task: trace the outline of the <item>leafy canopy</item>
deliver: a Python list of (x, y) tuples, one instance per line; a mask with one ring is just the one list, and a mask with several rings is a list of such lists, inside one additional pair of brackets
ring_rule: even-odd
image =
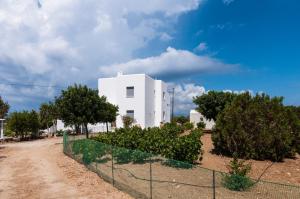
[(37, 137), (40, 126), (38, 113), (33, 110), (30, 112), (26, 111), (18, 112), (14, 112), (9, 115), (8, 120), (8, 127), (11, 131), (15, 132), (15, 135), (21, 137), (22, 139), (28, 136), (29, 135), (32, 137)]
[(200, 96), (196, 96), (193, 100), (193, 101), (197, 106), (196, 110), (202, 114), (208, 119), (212, 119), (216, 122), (217, 116), (217, 115), (223, 111), (226, 105), (231, 103), (234, 98), (238, 94), (227, 92), (209, 91), (209, 92)]
[[(56, 104), (59, 111), (59, 115), (61, 120), (66, 124), (64, 125), (73, 126), (71, 125), (77, 126), (84, 125), (87, 130), (87, 124), (95, 124), (99, 122), (110, 122), (114, 121), (117, 114), (118, 109), (119, 108), (115, 106), (106, 102), (106, 98), (103, 96), (99, 97), (97, 90), (90, 89), (86, 86), (78, 85), (75, 84), (74, 86), (69, 86), (67, 90), (63, 90), (60, 96), (56, 100)], [(88, 131), (86, 131), (86, 135), (88, 138)]]
[(8, 103), (3, 101), (0, 95), (0, 119), (2, 119), (6, 117), (10, 107)]
[(225, 107), (224, 111), (218, 115), (215, 128), (213, 132), (212, 137), (215, 152), (232, 156), (235, 152), (239, 158), (249, 158), (262, 160), (269, 159), (275, 161), (280, 161), (287, 157), (294, 156), (295, 152), (299, 149), (300, 136), (299, 120), (294, 112), (290, 109), (284, 106), (282, 97), (274, 97), (272, 98), (264, 94), (252, 97), (248, 92), (235, 97), (231, 104)]

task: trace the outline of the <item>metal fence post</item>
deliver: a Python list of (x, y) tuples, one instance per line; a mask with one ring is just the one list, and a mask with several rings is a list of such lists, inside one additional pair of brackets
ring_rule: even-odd
[(215, 170), (213, 170), (213, 185), (212, 183), (213, 189), (213, 199), (216, 199), (215, 190)]
[(114, 146), (112, 145), (111, 155), (112, 157), (112, 183), (114, 187), (115, 182), (114, 181), (114, 157), (113, 152), (114, 154), (113, 149), (114, 151)]
[(152, 199), (152, 159), (150, 156), (150, 199)]

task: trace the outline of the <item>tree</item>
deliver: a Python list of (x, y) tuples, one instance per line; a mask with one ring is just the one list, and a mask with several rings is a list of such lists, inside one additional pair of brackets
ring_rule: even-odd
[(2, 119), (6, 117), (9, 109), (10, 107), (8, 103), (3, 101), (0, 95), (0, 119)]
[[(40, 116), (41, 124), (43, 127), (48, 129), (48, 133), (50, 133), (49, 131), (49, 127), (53, 125), (56, 127), (57, 123), (58, 116), (58, 112), (57, 108), (55, 104), (51, 102), (47, 103), (45, 103), (41, 104), (40, 109), (40, 113), (39, 111)], [(55, 129), (56, 131), (56, 128)]]
[(104, 122), (106, 123), (107, 131), (108, 133), (108, 123), (111, 123), (116, 121), (117, 114), (118, 110), (118, 106), (116, 106), (108, 102), (106, 102), (105, 105), (102, 121), (100, 122)]
[(69, 86), (67, 90), (63, 90), (60, 96), (56, 100), (56, 104), (59, 112), (59, 116), (65, 124), (69, 126), (74, 125), (78, 134), (78, 127), (82, 125), (86, 128), (86, 137), (88, 138), (89, 136), (87, 127), (88, 123), (93, 124), (110, 120), (112, 115), (108, 114), (108, 107), (112, 110), (113, 108), (107, 105), (106, 99), (104, 96), (100, 97), (98, 95), (98, 91), (91, 89), (86, 86), (78, 85), (75, 84), (74, 86)]
[(272, 98), (264, 94), (252, 97), (248, 92), (235, 97), (231, 104), (225, 107), (224, 111), (220, 113), (217, 119), (215, 128), (212, 134), (212, 138), (214, 146), (214, 151), (218, 153), (231, 156), (236, 153), (239, 158), (251, 158), (261, 160), (269, 159), (273, 161), (280, 161), (287, 157), (295, 156), (294, 155), (297, 149), (296, 135), (299, 135), (298, 119), (292, 115), (283, 104), (283, 97), (276, 97)]
[(226, 92), (210, 91), (206, 94), (204, 94), (200, 96), (196, 96), (193, 100), (193, 101), (197, 106), (197, 111), (201, 113), (208, 119), (213, 119), (215, 122), (217, 118), (217, 115), (223, 111), (226, 105), (231, 103), (234, 98), (237, 94)]
[(34, 138), (38, 136), (38, 133), (40, 125), (38, 115), (36, 111), (32, 110), (31, 112), (26, 111), (18, 112), (14, 112), (9, 115), (8, 120), (8, 127), (11, 131), (15, 132), (16, 136), (21, 137), (21, 139), (23, 139), (28, 136), (28, 135), (30, 132), (30, 136)]
[(185, 116), (181, 115), (179, 116), (177, 116), (173, 117), (172, 122), (178, 123), (182, 125), (186, 123), (187, 122), (189, 122), (189, 118)]

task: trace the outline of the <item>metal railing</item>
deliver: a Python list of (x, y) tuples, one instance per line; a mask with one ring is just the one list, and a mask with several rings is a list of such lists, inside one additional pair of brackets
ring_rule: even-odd
[(131, 150), (124, 148), (117, 147), (105, 144), (89, 139), (83, 139), (83, 137), (69, 136), (64, 133), (63, 141), (64, 153), (70, 157), (85, 165), (89, 169), (114, 186), (121, 190), (126, 192), (135, 198), (180, 198), (184, 199), (203, 198), (248, 199), (279, 199), (283, 198), (288, 199), (300, 199), (300, 187), (263, 181), (256, 181), (252, 187), (245, 191), (233, 191), (226, 189), (223, 185), (222, 181), (224, 173), (208, 169), (182, 162), (147, 153), (137, 150)]

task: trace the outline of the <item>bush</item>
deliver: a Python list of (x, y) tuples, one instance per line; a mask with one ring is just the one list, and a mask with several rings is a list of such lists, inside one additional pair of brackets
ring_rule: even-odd
[(108, 153), (110, 148), (106, 145), (89, 139), (82, 139), (80, 140), (76, 140), (72, 142), (72, 150), (74, 154), (74, 155), (78, 155), (82, 154), (82, 160), (84, 164), (89, 164), (93, 162), (100, 161), (101, 161), (102, 157)]
[[(144, 159), (147, 155), (142, 153), (144, 152), (163, 156), (169, 158), (177, 160), (184, 161), (191, 163), (195, 162), (197, 160), (201, 159), (203, 153), (201, 149), (202, 144), (200, 140), (202, 133), (200, 130), (193, 130), (189, 135), (183, 136), (178, 136), (183, 132), (183, 128), (175, 124), (165, 124), (162, 128), (154, 127), (155, 128), (141, 129), (140, 127), (124, 128), (117, 129), (115, 132), (104, 134), (102, 134), (92, 139), (94, 139), (103, 143), (110, 144), (115, 146), (133, 150), (139, 150), (142, 152), (134, 151), (132, 155), (127, 155), (125, 151), (118, 151), (116, 155), (118, 162), (126, 162), (130, 161), (137, 162)], [(121, 153), (125, 157), (119, 157)]]
[(184, 129), (186, 130), (190, 130), (194, 128), (194, 124), (190, 122), (186, 122), (185, 124), (184, 122)]
[(128, 116), (122, 116), (122, 120), (124, 128), (128, 128), (133, 124), (134, 120), (132, 117)]
[(231, 156), (236, 153), (239, 158), (251, 158), (261, 160), (269, 159), (273, 161), (280, 161), (284, 158), (294, 156), (299, 140), (299, 130), (298, 126), (299, 120), (291, 116), (287, 108), (282, 105), (282, 98), (278, 97), (271, 98), (264, 94), (252, 97), (248, 92), (235, 97), (231, 104), (227, 105), (222, 113), (220, 113), (217, 119), (215, 128), (212, 134), (212, 138), (214, 146), (214, 151), (218, 153)]
[(201, 122), (197, 123), (197, 128), (201, 129), (205, 129), (206, 125), (203, 121), (199, 121)]
[(249, 164), (245, 164), (245, 161), (243, 160), (238, 160), (237, 155), (235, 154), (233, 159), (228, 166), (229, 170), (229, 174), (224, 174), (222, 178), (222, 182), (223, 186), (231, 190), (238, 191), (244, 191), (251, 187), (254, 183), (253, 182), (247, 175), (250, 171), (251, 169), (251, 165)]

